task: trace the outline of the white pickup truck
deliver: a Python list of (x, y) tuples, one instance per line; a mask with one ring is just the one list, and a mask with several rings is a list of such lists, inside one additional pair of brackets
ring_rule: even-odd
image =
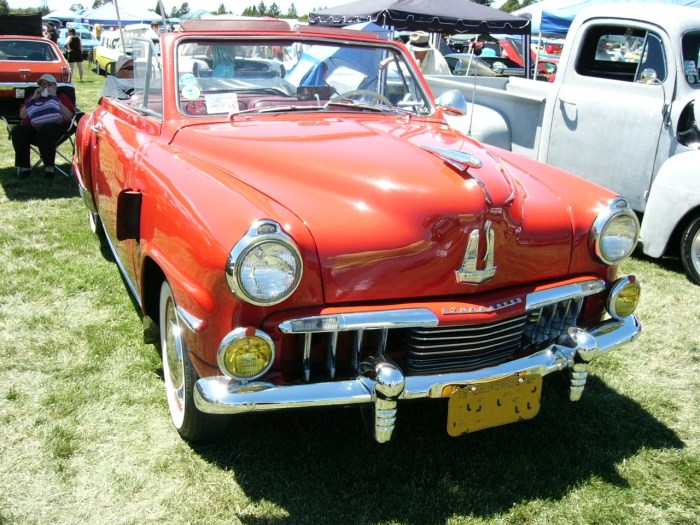
[(592, 180), (625, 196), (642, 219), (641, 238), (643, 254), (653, 257), (679, 253), (690, 280), (700, 285), (700, 80), (697, 73), (700, 56), (700, 9), (681, 6), (625, 3), (589, 9), (578, 15), (568, 32), (555, 81), (548, 83), (517, 78), (428, 76), (428, 81), (436, 96), (456, 88), (463, 93), (468, 104), (468, 114), (449, 120), (452, 125), (486, 143), (517, 152)]

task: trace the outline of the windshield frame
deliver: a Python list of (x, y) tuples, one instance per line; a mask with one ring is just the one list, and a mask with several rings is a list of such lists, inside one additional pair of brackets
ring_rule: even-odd
[[(357, 51), (364, 60), (371, 56), (377, 59), (375, 71), (373, 62), (368, 63), (374, 76), (368, 75), (364, 78), (369, 84), (374, 83), (377, 91), (384, 94), (391, 88), (399, 91), (393, 94), (395, 106), (387, 107), (376, 101), (374, 103), (378, 108), (386, 107), (388, 112), (398, 112), (418, 116), (434, 116), (438, 111), (422, 76), (401, 46), (391, 41), (372, 42), (293, 33), (289, 35), (274, 34), (268, 35), (228, 35), (199, 33), (180, 37), (175, 43), (174, 54), (175, 62), (170, 80), (176, 88), (174, 92), (176, 106), (181, 115), (188, 118), (227, 118), (243, 111), (250, 115), (257, 112), (240, 107), (236, 97), (220, 98), (221, 105), (216, 112), (208, 112), (209, 108), (200, 114), (193, 114), (183, 103), (183, 98), (201, 103), (209, 80), (189, 73), (203, 57), (196, 58), (185, 52), (188, 46), (221, 45), (225, 42), (240, 48), (286, 46), (287, 50), (303, 47), (303, 52), (287, 61), (264, 57), (236, 57), (245, 60), (271, 63), (270, 69), (282, 68), (282, 76), (270, 78), (269, 95), (289, 98), (286, 103), (279, 103), (279, 112), (270, 107), (265, 107), (265, 114), (289, 111), (303, 111), (302, 106), (307, 106), (310, 111), (318, 112), (320, 107), (325, 111), (337, 112), (350, 109), (337, 104), (327, 104), (341, 89), (335, 89), (335, 95), (328, 97), (324, 90), (302, 95), (296, 90), (305, 87), (322, 88), (303, 84), (304, 75), (295, 70), (305, 60), (319, 60), (311, 67), (320, 68), (328, 58), (321, 60), (308, 50), (342, 50)], [(236, 91), (235, 79), (229, 78), (222, 85), (229, 81), (232, 93)], [(397, 64), (386, 67), (382, 65), (386, 56), (393, 59), (386, 64)], [(246, 85), (238, 85), (238, 91), (246, 92)], [(348, 79), (354, 71), (344, 71)], [(326, 79), (339, 72), (337, 67)], [(407, 102), (397, 99), (402, 96), (411, 100)], [(353, 109), (361, 108), (362, 104), (357, 104)], [(187, 60), (193, 60), (192, 64), (186, 64)], [(263, 90), (265, 85), (260, 85), (258, 89)], [(250, 92), (255, 92), (255, 88), (251, 87)], [(182, 95), (186, 89), (186, 98)]]

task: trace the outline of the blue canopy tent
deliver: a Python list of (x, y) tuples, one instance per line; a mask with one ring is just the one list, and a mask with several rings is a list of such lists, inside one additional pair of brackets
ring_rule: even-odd
[(99, 8), (81, 13), (79, 18), (83, 21), (93, 24), (100, 24), (104, 26), (118, 26), (120, 19), (122, 24), (146, 23), (154, 21), (161, 21), (162, 17), (153, 11), (145, 10), (131, 10), (119, 9), (117, 14), (117, 7), (113, 4), (104, 4)]

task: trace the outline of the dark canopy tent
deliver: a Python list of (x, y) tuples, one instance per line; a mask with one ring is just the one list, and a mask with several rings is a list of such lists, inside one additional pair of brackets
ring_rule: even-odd
[(466, 0), (359, 0), (345, 4), (309, 13), (309, 24), (340, 26), (364, 22), (373, 22), (386, 27), (392, 27), (396, 30), (421, 30), (440, 33), (511, 34), (530, 34), (530, 20)]
[(43, 36), (42, 27), (42, 20), (40, 12), (35, 14), (6, 14), (0, 15), (0, 34), (8, 35)]

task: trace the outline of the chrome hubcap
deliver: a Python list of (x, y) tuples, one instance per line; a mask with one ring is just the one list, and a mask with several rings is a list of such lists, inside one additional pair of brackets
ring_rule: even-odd
[(164, 373), (168, 398), (171, 414), (176, 425), (181, 425), (184, 417), (185, 400), (184, 370), (182, 336), (180, 328), (178, 324), (174, 304), (171, 298), (168, 302), (165, 317), (165, 331), (162, 349), (163, 353)]

